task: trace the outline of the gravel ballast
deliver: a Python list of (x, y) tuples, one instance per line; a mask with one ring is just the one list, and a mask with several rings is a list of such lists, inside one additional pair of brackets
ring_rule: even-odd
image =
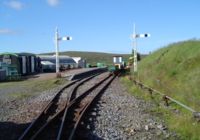
[(0, 139), (5, 140), (3, 139), (10, 140), (16, 140), (28, 126), (33, 119), (35, 119), (42, 110), (44, 106), (48, 103), (48, 101), (52, 99), (58, 90), (59, 90), (65, 85), (60, 85), (55, 88), (47, 90), (44, 91), (39, 93), (35, 93), (35, 96), (27, 97), (29, 98), (9, 100), (3, 103), (1, 101), (0, 108), (1, 106), (0, 111)]
[[(178, 139), (176, 134), (168, 130), (163, 121), (148, 113), (151, 108), (153, 108), (153, 105), (140, 99), (136, 98), (126, 91), (126, 88), (120, 83), (119, 78), (116, 78), (101, 97), (95, 107), (86, 118), (82, 124), (86, 130), (87, 139), (91, 139), (120, 140), (124, 140), (128, 139), (132, 140), (147, 140), (174, 139)], [(42, 92), (41, 94), (35, 97), (26, 100), (14, 101), (7, 102), (1, 109), (1, 113), (0, 115), (1, 119), (0, 128), (1, 133), (0, 135), (0, 139), (10, 139), (10, 140), (18, 138), (23, 131), (37, 115), (41, 112), (43, 107), (52, 99), (55, 94), (63, 85), (53, 89)], [(102, 78), (107, 74), (105, 73), (96, 78), (95, 78), (82, 86), (78, 91), (83, 91), (87, 90), (90, 86), (95, 84), (97, 80)], [(69, 92), (73, 88), (68, 88)]]
[(94, 117), (88, 117), (86, 122), (85, 120), (86, 127), (89, 131), (88, 137), (91, 139), (104, 139), (109, 140), (114, 139), (119, 140), (117, 139), (144, 140), (148, 140), (167, 139), (171, 138), (177, 139), (176, 134), (168, 131), (167, 127), (164, 124), (164, 122), (155, 117), (148, 113), (148, 110), (152, 108), (153, 105), (142, 100), (136, 98), (128, 93), (124, 87), (120, 84), (119, 79), (116, 79), (105, 92), (102, 96), (98, 104), (95, 109), (94, 108), (90, 115)]

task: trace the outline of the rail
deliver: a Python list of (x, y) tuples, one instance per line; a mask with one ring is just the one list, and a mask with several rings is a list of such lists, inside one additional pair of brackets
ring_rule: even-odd
[[(45, 125), (49, 123), (51, 119), (56, 118), (56, 116), (60, 116), (62, 114), (63, 110), (61, 108), (61, 111), (57, 113), (49, 120), (47, 119), (51, 116), (50, 114), (52, 106), (56, 104), (58, 99), (63, 92), (63, 91), (76, 83), (77, 83), (79, 87), (81, 85), (85, 82), (89, 80), (98, 75), (100, 74), (98, 73), (89, 77), (88, 78), (75, 80), (69, 83), (60, 89), (55, 95), (52, 100), (51, 100), (46, 104), (42, 110), (42, 111), (36, 119), (32, 121), (32, 123), (26, 129), (20, 137), (19, 140), (23, 140), (30, 139), (32, 136), (34, 140), (35, 135), (37, 135), (38, 131), (42, 131), (45, 126)], [(43, 127), (40, 127), (41, 126)]]
[(108, 75), (99, 82), (97, 83), (93, 86), (84, 92), (79, 96), (71, 101), (69, 105), (65, 108), (65, 110), (64, 114), (62, 118), (62, 122), (60, 126), (59, 131), (57, 138), (57, 140), (58, 140), (64, 139), (65, 135), (64, 137), (64, 130), (66, 130), (66, 120), (68, 117), (68, 113), (71, 111), (69, 111), (70, 109), (73, 110), (72, 108), (76, 105), (80, 103), (80, 101), (86, 97), (88, 95), (94, 90), (107, 80), (107, 79), (111, 77), (111, 75)]
[(18, 140), (24, 140), (29, 139), (32, 134), (33, 136), (33, 133), (37, 128), (38, 130), (37, 125), (41, 119), (46, 113), (47, 115), (47, 110), (49, 110), (53, 104), (54, 102), (64, 90), (65, 89), (71, 86), (77, 82), (78, 80), (75, 81), (71, 82), (63, 87), (62, 89), (58, 91), (51, 101), (50, 101), (46, 104), (42, 110), (42, 111), (36, 119), (32, 121), (32, 122), (26, 129), (23, 133)]
[(82, 120), (84, 115), (86, 115), (89, 111), (89, 109), (93, 107), (91, 106), (96, 103), (95, 102), (108, 87), (115, 78), (117, 76), (114, 76), (106, 83), (107, 84), (102, 87), (104, 88), (100, 88), (102, 89), (94, 96), (92, 100), (87, 103), (83, 108), (83, 109), (80, 114), (80, 115), (73, 128), (70, 134), (69, 139), (69, 140), (73, 140), (75, 136), (77, 130), (81, 121)]
[[(78, 87), (80, 86), (93, 77), (94, 77), (99, 74), (97, 74), (90, 77), (80, 81), (80, 80), (77, 81), (68, 85), (55, 95), (57, 96), (52, 99), (52, 101), (47, 104), (44, 108), (42, 112), (36, 120), (32, 122), (32, 123), (25, 131), (19, 139), (20, 140), (24, 140), (28, 139), (32, 140), (39, 139), (49, 139), (49, 137), (55, 139), (66, 139), (65, 135), (66, 136), (70, 136), (73, 137), (73, 135), (76, 130), (75, 128), (72, 135), (70, 132), (68, 128), (69, 125), (66, 126), (66, 119), (68, 124), (72, 125), (67, 121), (71, 120), (71, 118), (67, 115), (68, 113), (71, 117), (71, 111), (75, 110), (76, 106), (80, 104), (82, 100), (83, 99), (103, 83), (113, 75), (110, 74), (108, 75), (99, 81), (93, 86), (88, 89), (82, 93), (82, 94), (77, 97), (73, 94), (76, 94)], [(70, 86), (75, 84), (76, 82), (76, 84), (72, 89), (70, 93), (67, 94), (70, 95), (66, 98), (65, 104), (59, 111), (52, 115), (53, 116), (47, 117), (47, 112), (51, 112), (50, 108), (55, 102), (51, 103), (56, 99), (54, 98), (58, 98), (59, 94), (61, 94), (64, 89)], [(52, 134), (48, 135), (46, 134), (50, 132), (52, 132)], [(58, 129), (54, 130), (53, 129), (58, 126)], [(84, 107), (88, 106), (87, 102), (85, 105), (87, 105)], [(85, 108), (81, 109), (85, 110)], [(55, 127), (51, 127), (51, 126), (55, 126)], [(50, 119), (45, 119), (48, 118)]]

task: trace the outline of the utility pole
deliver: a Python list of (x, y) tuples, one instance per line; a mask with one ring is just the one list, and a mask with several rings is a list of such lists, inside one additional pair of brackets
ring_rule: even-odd
[(59, 37), (58, 29), (56, 26), (55, 36), (55, 40), (56, 54), (56, 76), (57, 78), (61, 77), (60, 70), (59, 71), (60, 66), (59, 61), (59, 41), (64, 40), (62, 41), (68, 40), (72, 40), (72, 37), (69, 36)]

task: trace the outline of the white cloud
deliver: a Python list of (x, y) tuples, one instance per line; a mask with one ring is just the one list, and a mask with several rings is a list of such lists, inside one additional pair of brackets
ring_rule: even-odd
[(21, 10), (24, 6), (25, 5), (21, 2), (15, 0), (11, 0), (11, 1), (5, 3), (7, 6), (13, 9), (17, 10)]
[(59, 4), (59, 0), (47, 0), (47, 3), (51, 6), (57, 6)]
[(18, 33), (16, 31), (9, 29), (0, 29), (0, 34), (8, 34), (9, 35)]

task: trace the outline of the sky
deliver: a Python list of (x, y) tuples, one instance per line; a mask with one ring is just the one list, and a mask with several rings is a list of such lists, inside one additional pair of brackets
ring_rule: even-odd
[(138, 51), (141, 53), (147, 53), (152, 52), (171, 43), (195, 38), (200, 39), (200, 1), (198, 0), (0, 0), (0, 52), (25, 52), (36, 53), (55, 52), (55, 46), (54, 40), (55, 32), (55, 28), (58, 26), (59, 36), (70, 36), (74, 39), (70, 41), (59, 41), (59, 47), (60, 51), (93, 51), (113, 53), (130, 53), (133, 47), (132, 43), (131, 34), (133, 34), (133, 24), (136, 24), (136, 34), (150, 33), (152, 35), (148, 38), (138, 38), (137, 43)]

